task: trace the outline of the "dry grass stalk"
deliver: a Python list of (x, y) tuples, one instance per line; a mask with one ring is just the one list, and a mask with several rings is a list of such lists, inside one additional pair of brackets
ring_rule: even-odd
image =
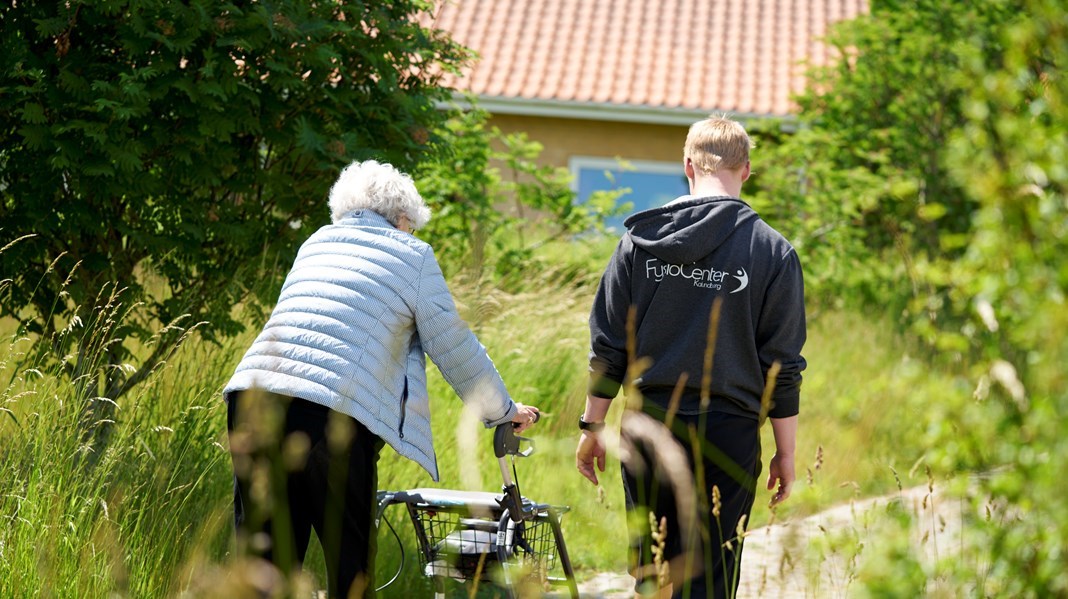
[[(638, 476), (657, 472), (666, 478), (676, 500), (676, 511), (679, 522), (681, 554), (673, 559), (669, 572), (673, 584), (684, 583), (683, 572), (687, 578), (697, 575), (696, 566), (690, 568), (688, 564), (700, 564), (700, 546), (695, 542), (697, 526), (694, 479), (689, 469), (689, 461), (683, 447), (663, 424), (652, 417), (639, 411), (627, 410), (622, 417), (619, 451), (620, 460), (628, 470)], [(657, 448), (651, 457), (656, 463), (646, 464), (638, 446)], [(646, 576), (654, 576), (657, 572), (648, 572)], [(640, 577), (643, 573), (637, 572), (635, 577)]]
[[(747, 533), (745, 527), (747, 516), (746, 514), (742, 514), (735, 528), (735, 537), (726, 540), (722, 546), (728, 550), (734, 552), (734, 545), (736, 541), (740, 550), (741, 546)], [(737, 559), (734, 564), (736, 569), (739, 567), (740, 563)]]
[[(701, 452), (701, 439), (695, 426), (691, 424), (688, 429), (693, 457), (693, 462), (695, 465), (694, 476), (695, 486), (697, 493), (697, 509), (699, 513), (706, 513), (709, 509), (709, 499), (707, 495), (705, 479), (704, 464)], [(702, 537), (702, 541), (707, 545), (710, 541), (710, 532), (703, 521), (699, 521), (698, 526)]]
[(713, 500), (713, 504), (712, 513), (714, 517), (718, 521), (720, 517), (721, 511), (721, 493), (719, 489), (718, 485), (714, 485), (712, 490)]
[[(465, 456), (471, 456), (478, 455), (479, 449), (481, 423), (477, 412), (465, 403), (460, 413), (460, 417), (455, 428), (458, 455)], [(459, 477), (462, 489), (477, 490), (484, 488), (478, 460), (466, 459), (461, 459), (457, 461), (459, 469)]]
[(631, 369), (636, 358), (636, 306), (631, 305), (628, 311), (626, 326), (626, 353), (628, 360), (628, 371), (623, 385), (630, 387), (635, 378), (631, 376)]
[(27, 239), (32, 238), (38, 235), (34, 233), (23, 235), (9, 242), (0, 249), (0, 253), (5, 251), (19, 242)]
[(708, 409), (711, 399), (710, 392), (712, 377), (712, 370), (714, 363), (714, 353), (717, 339), (719, 322), (721, 313), (722, 301), (722, 297), (717, 297), (713, 302), (711, 309), (708, 330), (704, 359), (701, 389), (700, 403), (702, 410)]
[(670, 575), (670, 567), (668, 562), (665, 558), (665, 548), (667, 536), (667, 522), (666, 517), (661, 517), (658, 523), (655, 513), (651, 511), (649, 513), (649, 520), (652, 538), (654, 542), (651, 548), (655, 568), (657, 577), (657, 589), (667, 588), (671, 584)]
[(814, 481), (814, 471), (818, 471), (822, 468), (823, 460), (823, 450), (822, 445), (818, 445), (816, 453), (815, 462), (811, 468), (806, 468), (807, 476), (807, 481), (809, 485), (812, 485)]
[[(937, 512), (935, 504), (934, 491), (934, 477), (931, 469), (929, 465), (925, 464), (925, 473), (927, 477), (928, 485), (928, 493), (924, 496), (922, 505), (923, 510), (927, 510), (928, 498), (930, 501), (932, 520), (932, 529), (934, 526), (936, 517), (943, 523), (937, 532), (943, 532), (945, 528), (944, 520), (941, 520), (941, 516)], [(936, 563), (939, 558), (939, 552), (936, 534), (932, 539), (932, 546)], [(926, 539), (927, 533), (924, 534)]]
[(759, 418), (759, 426), (762, 427), (765, 422), (773, 403), (772, 397), (776, 384), (777, 376), (781, 369), (781, 363), (777, 360), (772, 363), (768, 370), (767, 377), (763, 393), (761, 399), (761, 406)]
[(628, 365), (622, 386), (627, 390), (625, 394), (626, 400), (625, 409), (632, 411), (640, 411), (642, 406), (642, 396), (640, 391), (635, 387), (633, 382), (639, 379), (652, 362), (650, 358), (636, 358), (636, 352), (635, 322), (636, 316), (636, 309), (632, 306), (629, 311), (626, 328), (627, 334), (627, 353)]
[(665, 426), (670, 430), (678, 410), (688, 377), (688, 373), (684, 372), (680, 375), (678, 382), (673, 390), (668, 409), (665, 418)]
[(739, 520), (735, 530), (738, 539), (742, 539), (747, 535), (746, 528), (747, 514), (742, 514)]
[[(718, 485), (713, 485), (712, 492), (712, 514), (715, 520), (717, 528), (719, 534), (718, 538), (723, 540), (723, 529), (721, 517), (721, 511), (722, 505), (721, 496), (721, 492)], [(727, 569), (725, 556), (720, 561), (722, 569), (723, 580), (727, 580)], [(729, 551), (733, 550), (729, 540), (720, 547), (720, 552), (724, 547)]]
[(482, 574), (488, 552), (482, 552), (479, 557), (479, 559), (473, 579), (473, 584), (470, 585), (468, 593), (469, 599), (474, 599), (478, 592), (480, 582), (482, 578)]

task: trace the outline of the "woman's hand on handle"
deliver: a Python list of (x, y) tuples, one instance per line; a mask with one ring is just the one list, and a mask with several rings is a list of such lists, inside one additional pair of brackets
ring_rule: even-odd
[(521, 433), (529, 428), (540, 419), (540, 412), (538, 408), (521, 404), (517, 402), (516, 404), (518, 409), (516, 414), (511, 421), (514, 423), (516, 434)]

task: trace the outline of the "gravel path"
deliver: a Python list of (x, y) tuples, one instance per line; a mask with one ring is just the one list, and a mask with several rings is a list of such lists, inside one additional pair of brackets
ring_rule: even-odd
[[(873, 528), (890, 502), (898, 501), (916, 516), (915, 536), (916, 544), (931, 555), (937, 555), (937, 544), (928, 539), (955, 538), (956, 524), (960, 522), (959, 504), (936, 497), (932, 500), (926, 485), (905, 490), (898, 494), (868, 499), (837, 506), (806, 518), (751, 530), (746, 539), (738, 598), (743, 599), (762, 597), (776, 597), (786, 599), (817, 597), (845, 597), (857, 565), (851, 557), (857, 545), (877, 534)], [(625, 573), (602, 573), (580, 584), (580, 596), (591, 599), (619, 599), (633, 596), (633, 579)]]

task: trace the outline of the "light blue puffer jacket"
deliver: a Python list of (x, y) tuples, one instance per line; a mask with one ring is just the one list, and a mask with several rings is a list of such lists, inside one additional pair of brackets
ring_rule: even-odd
[(432, 442), (425, 359), (428, 354), (458, 395), (491, 427), (512, 419), (517, 410), (487, 352), (459, 316), (431, 246), (397, 229), (375, 212), (360, 209), (317, 231), (302, 245), (268, 322), (241, 361), (223, 393), (257, 388), (314, 402), (356, 418), (402, 455), (417, 462), (438, 481), (438, 470)]

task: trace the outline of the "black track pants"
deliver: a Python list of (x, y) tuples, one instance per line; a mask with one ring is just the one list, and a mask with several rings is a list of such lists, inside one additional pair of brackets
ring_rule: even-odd
[[(696, 506), (696, 541), (700, 551), (684, 553), (675, 494), (662, 467), (658, 466), (656, 447), (633, 439), (640, 462), (622, 466), (632, 546), (632, 564), (650, 575), (653, 563), (650, 512), (654, 513), (657, 521), (666, 518), (667, 533), (664, 545), (665, 558), (672, 561), (676, 580), (690, 579), (688, 583), (675, 585), (673, 596), (693, 599), (733, 597), (737, 587), (742, 545), (736, 541), (738, 521), (744, 515), (748, 518), (754, 503), (756, 479), (761, 469), (759, 427), (755, 419), (716, 412), (697, 415), (676, 415), (671, 431), (688, 457), (687, 471), (694, 481), (704, 481), (704, 485), (694, 485), (696, 496), (691, 498)], [(693, 438), (701, 444), (701, 471), (695, 468)], [(714, 515), (713, 486), (719, 491), (718, 517)], [(638, 587), (642, 588), (645, 575), (638, 575)], [(663, 422), (663, 415), (654, 412), (653, 416)], [(724, 545), (731, 540), (729, 549)]]
[(320, 405), (300, 399), (259, 392), (248, 391), (228, 395), (227, 423), (235, 474), (234, 499), (239, 552), (268, 559), (287, 574), (300, 567), (308, 549), (312, 528), (321, 541), (328, 571), (328, 592), (331, 597), (374, 597), (373, 575), (376, 537), (373, 522), (377, 491), (377, 463), (383, 442), (358, 421)]

